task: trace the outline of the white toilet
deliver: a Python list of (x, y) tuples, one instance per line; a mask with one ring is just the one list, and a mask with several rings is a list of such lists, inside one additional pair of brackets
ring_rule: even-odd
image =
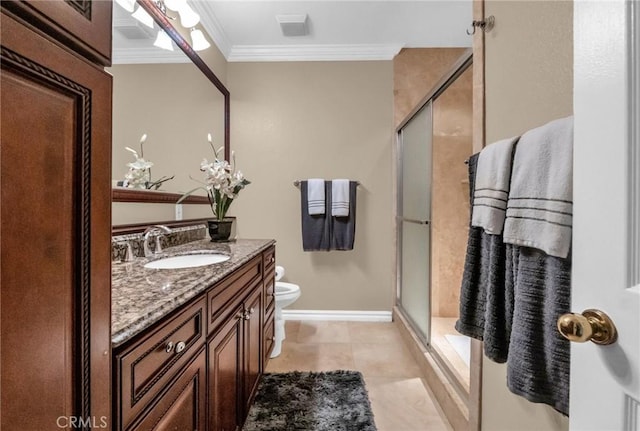
[(285, 307), (290, 305), (298, 299), (301, 293), (298, 285), (279, 281), (284, 276), (284, 268), (280, 266), (276, 266), (275, 301), (275, 323), (274, 346), (271, 355), (271, 359), (280, 355), (282, 342), (285, 338), (285, 327), (282, 309)]

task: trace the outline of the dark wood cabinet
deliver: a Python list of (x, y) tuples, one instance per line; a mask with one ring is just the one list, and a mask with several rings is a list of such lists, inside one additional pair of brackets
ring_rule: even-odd
[(43, 0), (34, 1), (14, 0), (2, 0), (2, 7), (18, 18), (23, 20), (45, 34), (47, 38), (58, 41), (96, 64), (106, 66), (110, 65), (112, 33), (111, 25), (112, 21), (112, 1), (74, 0), (57, 1)]
[[(115, 373), (115, 429), (123, 431), (149, 429), (162, 429), (224, 431), (236, 431), (240, 429), (247, 414), (265, 364), (265, 336), (273, 336), (273, 301), (269, 302), (271, 309), (265, 307), (265, 282), (273, 288), (273, 268), (266, 274), (264, 270), (265, 253), (275, 254), (275, 247), (269, 247), (266, 251), (251, 259), (187, 304), (130, 341), (118, 347), (114, 353)], [(195, 366), (192, 358), (206, 342), (204, 366), (206, 377), (203, 384), (199, 365)], [(204, 413), (198, 405), (201, 389), (207, 400)], [(265, 315), (268, 311), (271, 317), (269, 329), (264, 329)], [(178, 355), (174, 349), (179, 340), (185, 344)], [(205, 425), (200, 424), (200, 413), (205, 415)], [(166, 424), (174, 428), (163, 428)]]
[[(71, 7), (64, 2), (3, 2), (0, 15), (1, 49), (0, 97), (1, 101), (0, 187), (2, 203), (0, 211), (1, 275), (0, 329), (1, 411), (0, 429), (37, 430), (67, 428), (79, 423), (105, 428), (111, 427), (110, 361), (111, 357), (110, 320), (111, 158), (111, 77), (96, 63), (55, 31), (44, 32), (39, 25), (48, 18), (38, 7), (49, 8), (45, 3), (59, 3), (60, 10)], [(101, 13), (105, 6), (96, 6), (93, 11), (95, 35), (109, 41), (111, 36), (111, 13)], [(77, 21), (70, 15), (64, 25), (72, 27)], [(78, 32), (77, 39), (87, 35)]]
[(115, 395), (118, 408), (116, 416), (116, 429), (128, 429), (142, 411), (149, 410), (148, 406), (158, 404), (154, 400), (158, 393), (162, 392), (167, 384), (172, 381), (199, 348), (204, 345), (206, 336), (205, 326), (206, 314), (206, 298), (201, 298), (154, 329), (149, 330), (128, 348), (120, 349), (114, 356), (114, 369), (116, 377)]
[(209, 388), (210, 398), (208, 431), (232, 431), (240, 429), (248, 412), (262, 370), (262, 351), (263, 329), (261, 318), (263, 311), (263, 295), (262, 284), (254, 286), (245, 298), (241, 305), (235, 308), (231, 317), (209, 343)]
[(203, 348), (184, 368), (177, 378), (163, 391), (149, 408), (148, 414), (142, 415), (141, 419), (128, 429), (132, 431), (172, 431), (205, 430), (206, 424), (206, 352)]
[(233, 310), (233, 316), (223, 325), (208, 344), (209, 359), (208, 364), (209, 369), (208, 376), (209, 405), (208, 426), (208, 431), (234, 431), (238, 429), (241, 419), (240, 403), (241, 389), (241, 344), (243, 324), (244, 309), (242, 305)]
[(242, 369), (243, 381), (243, 391), (242, 395), (243, 409), (243, 417), (247, 415), (260, 376), (263, 370), (262, 352), (263, 334), (262, 315), (264, 312), (262, 287), (255, 289), (245, 301), (245, 309), (243, 333), (243, 349), (242, 356), (244, 361)]

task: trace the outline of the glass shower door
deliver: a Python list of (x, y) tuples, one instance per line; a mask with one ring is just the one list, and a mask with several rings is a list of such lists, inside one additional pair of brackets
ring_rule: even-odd
[(432, 141), (432, 105), (430, 101), (402, 128), (399, 134), (401, 170), (399, 189), (399, 229), (398, 236), (400, 244), (399, 269), (400, 282), (399, 303), (415, 330), (427, 343), (430, 332), (430, 248), (431, 186), (432, 167), (431, 163)]

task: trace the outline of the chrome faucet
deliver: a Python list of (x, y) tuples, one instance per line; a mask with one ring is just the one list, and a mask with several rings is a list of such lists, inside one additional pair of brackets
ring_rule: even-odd
[(172, 232), (172, 230), (166, 226), (162, 225), (154, 225), (147, 228), (144, 232), (144, 239), (143, 243), (144, 255), (146, 257), (150, 257), (155, 253), (150, 250), (149, 244), (150, 236), (155, 235), (155, 239), (156, 243), (155, 252), (156, 254), (161, 252), (162, 250), (160, 241), (160, 237), (164, 234), (168, 234)]

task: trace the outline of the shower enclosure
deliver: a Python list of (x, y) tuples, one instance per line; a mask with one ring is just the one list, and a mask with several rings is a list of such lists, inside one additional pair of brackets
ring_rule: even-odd
[(459, 313), (459, 294), (464, 262), (469, 219), (469, 184), (465, 162), (472, 153), (472, 59), (468, 55), (460, 61), (400, 126), (397, 131), (398, 159), (398, 201), (397, 228), (398, 250), (398, 283), (397, 302), (398, 308), (421, 340), (461, 394), (469, 396), (470, 339), (455, 332), (454, 325)]

